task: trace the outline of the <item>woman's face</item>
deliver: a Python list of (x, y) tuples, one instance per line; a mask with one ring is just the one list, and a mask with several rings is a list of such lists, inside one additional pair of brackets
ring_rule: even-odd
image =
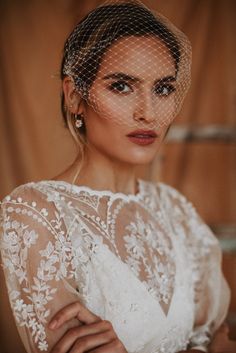
[(89, 92), (89, 104), (85, 105), (84, 112), (87, 140), (91, 150), (95, 149), (113, 160), (134, 164), (145, 164), (152, 161), (162, 141), (169, 124), (175, 113), (175, 101), (174, 97), (175, 87), (175, 63), (167, 47), (157, 37), (140, 37), (130, 36), (118, 40), (108, 49), (103, 58), (98, 72)]

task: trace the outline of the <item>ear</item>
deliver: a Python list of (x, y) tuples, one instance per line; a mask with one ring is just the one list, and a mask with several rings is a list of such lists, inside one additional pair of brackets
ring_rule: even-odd
[(65, 104), (67, 108), (71, 113), (75, 114), (79, 114), (83, 113), (83, 108), (82, 99), (81, 97), (76, 90), (73, 80), (69, 77), (68, 76), (64, 78), (62, 82), (62, 87), (64, 94), (65, 100)]

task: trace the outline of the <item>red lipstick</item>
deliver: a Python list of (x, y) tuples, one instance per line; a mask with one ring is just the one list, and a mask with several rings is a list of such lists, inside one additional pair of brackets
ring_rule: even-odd
[(145, 146), (153, 143), (157, 137), (157, 133), (156, 135), (155, 131), (149, 130), (136, 130), (126, 135), (130, 140), (132, 142), (136, 144)]

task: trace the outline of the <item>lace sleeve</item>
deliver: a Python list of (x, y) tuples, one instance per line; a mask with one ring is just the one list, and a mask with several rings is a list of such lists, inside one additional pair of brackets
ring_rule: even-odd
[(179, 238), (183, 239), (185, 243), (189, 265), (191, 269), (194, 293), (195, 321), (188, 349), (198, 349), (206, 352), (212, 336), (225, 319), (229, 305), (230, 293), (229, 288), (222, 273), (221, 266), (222, 253), (217, 239), (206, 224), (202, 220), (191, 203), (182, 195), (176, 190), (170, 187), (163, 185), (164, 194), (167, 195), (167, 212), (172, 215), (173, 227), (178, 234)]
[(77, 265), (75, 255), (71, 246), (68, 232), (63, 221), (63, 214), (58, 211), (52, 201), (48, 200), (44, 194), (28, 186), (20, 186), (2, 201), (1, 206), (1, 252), (4, 271), (11, 307), (22, 340), (28, 353), (45, 351), (49, 351), (54, 344), (68, 328), (74, 326), (76, 322), (71, 323), (54, 333), (47, 329), (47, 325), (50, 319), (59, 309), (72, 302), (78, 300), (76, 293), (75, 272)]
[(188, 219), (191, 236), (189, 240), (190, 258), (193, 264), (193, 272), (195, 300), (195, 324), (190, 343), (188, 348), (200, 349), (207, 352), (207, 347), (214, 333), (225, 320), (229, 306), (230, 294), (229, 288), (221, 269), (222, 259), (222, 254), (219, 243), (217, 239), (206, 224), (205, 224), (190, 203), (188, 205), (189, 211)]
[(225, 319), (228, 310), (230, 297), (230, 291), (221, 269), (222, 252), (218, 241), (210, 229), (202, 220), (191, 203), (186, 198), (173, 188), (169, 188), (169, 206), (170, 212), (174, 212), (174, 221), (179, 231), (184, 237), (188, 251), (189, 266), (192, 268), (192, 276), (194, 292), (195, 320), (193, 329), (188, 349), (198, 349), (206, 352), (212, 336)]

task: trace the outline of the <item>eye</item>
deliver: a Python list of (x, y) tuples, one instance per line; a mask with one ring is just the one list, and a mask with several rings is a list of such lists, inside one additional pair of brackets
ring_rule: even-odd
[(113, 82), (108, 88), (112, 91), (114, 91), (118, 93), (127, 93), (131, 91), (132, 90), (130, 86), (124, 81), (115, 81), (117, 82)]
[(159, 84), (161, 85), (157, 85), (155, 89), (155, 93), (160, 96), (168, 96), (177, 89), (172, 85), (170, 84)]

